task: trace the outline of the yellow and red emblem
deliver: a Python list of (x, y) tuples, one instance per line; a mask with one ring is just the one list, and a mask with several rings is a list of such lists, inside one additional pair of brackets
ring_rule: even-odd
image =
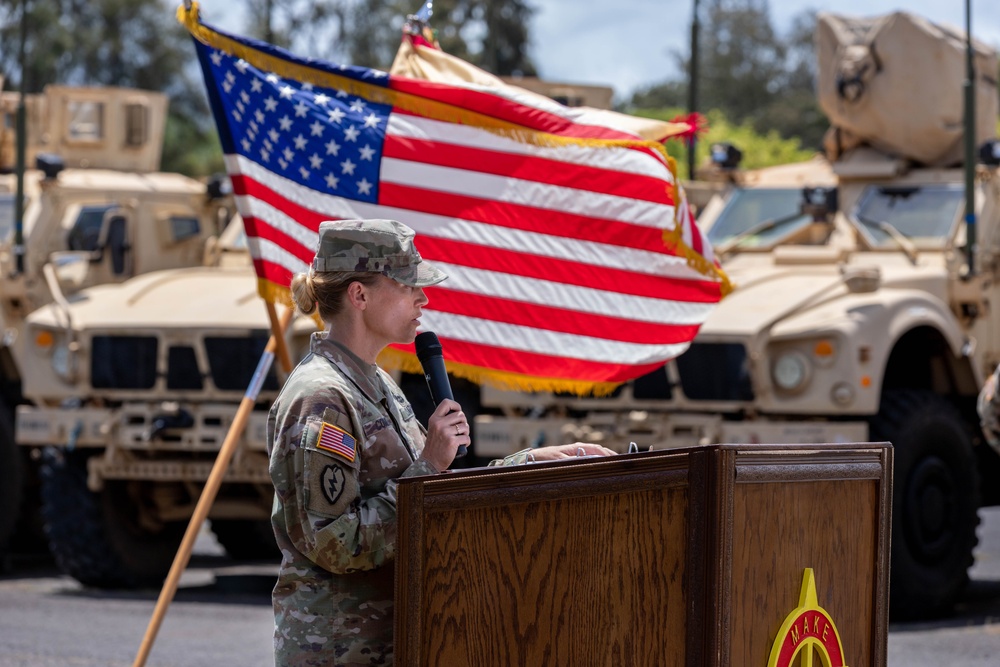
[(816, 591), (814, 572), (811, 568), (806, 568), (804, 572), (799, 604), (785, 619), (773, 643), (767, 667), (790, 667), (801, 652), (803, 658), (797, 663), (805, 667), (812, 667), (814, 658), (818, 653), (822, 667), (846, 667), (841, 640), (835, 624), (826, 610), (819, 606)]

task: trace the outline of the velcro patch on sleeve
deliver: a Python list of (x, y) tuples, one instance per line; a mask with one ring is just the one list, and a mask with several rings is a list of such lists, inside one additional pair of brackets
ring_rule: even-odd
[(306, 504), (307, 509), (310, 513), (327, 518), (336, 518), (347, 512), (358, 497), (360, 488), (356, 471), (351, 467), (340, 462), (339, 458), (315, 451), (306, 450), (304, 471)]
[(322, 422), (316, 447), (318, 449), (326, 451), (336, 455), (351, 463), (355, 462), (356, 450), (356, 439), (344, 430), (334, 425), (324, 421)]

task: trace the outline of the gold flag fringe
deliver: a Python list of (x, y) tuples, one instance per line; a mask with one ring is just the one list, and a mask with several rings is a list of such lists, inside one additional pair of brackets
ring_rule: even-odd
[[(546, 378), (494, 370), (450, 361), (446, 361), (445, 365), (448, 371), (455, 376), (467, 379), (477, 384), (485, 384), (504, 390), (531, 392), (565, 392), (580, 396), (592, 395), (597, 397), (610, 395), (621, 383), (580, 381), (561, 378)], [(387, 369), (419, 374), (423, 373), (420, 363), (415, 355), (389, 346), (383, 350), (378, 358), (378, 365)]]
[(727, 274), (719, 267), (683, 242), (683, 224), (680, 218), (680, 205), (684, 199), (681, 193), (680, 181), (676, 176), (677, 172), (676, 161), (674, 157), (667, 155), (670, 172), (675, 176), (672, 183), (672, 196), (674, 203), (674, 229), (664, 229), (662, 236), (663, 241), (667, 248), (684, 257), (689, 266), (703, 275), (715, 277), (719, 281), (721, 298), (725, 298), (734, 288)]
[[(296, 308), (290, 292), (289, 288), (278, 284), (264, 278), (257, 277), (257, 290), (260, 297), (267, 302), (282, 305), (289, 308)], [(318, 310), (313, 312), (310, 316), (315, 323), (318, 329), (323, 329), (325, 325), (319, 315)]]
[[(609, 395), (620, 383), (578, 381), (560, 378), (544, 378), (494, 370), (450, 361), (445, 361), (446, 367), (453, 375), (467, 379), (478, 384), (487, 384), (499, 389), (519, 391), (536, 391), (569, 392), (581, 396), (591, 394), (598, 397)], [(415, 354), (389, 347), (383, 350), (378, 359), (378, 365), (388, 370), (398, 370), (411, 373), (422, 374), (422, 368)], [(289, 289), (264, 278), (258, 278), (257, 282), (259, 295), (268, 302), (294, 307)], [(325, 325), (315, 312), (312, 317), (321, 330)]]
[(673, 230), (665, 229), (662, 235), (663, 240), (666, 246), (672, 249), (679, 255), (683, 256), (690, 267), (703, 275), (714, 275), (720, 283), (720, 291), (723, 298), (733, 291), (733, 286), (727, 274), (719, 267), (699, 253), (685, 244), (682, 239), (683, 231), (678, 220)]
[(264, 278), (258, 278), (257, 281), (258, 294), (266, 301), (271, 303), (283, 305), (287, 307), (294, 307), (294, 305), (289, 288), (280, 285)]
[[(519, 391), (535, 391), (568, 392), (579, 395), (607, 396), (622, 383), (605, 383), (569, 380), (561, 378), (544, 378), (494, 370), (450, 361), (445, 361), (447, 370), (455, 376), (464, 378), (479, 384), (488, 384), (499, 389)], [(387, 346), (378, 357), (378, 365), (388, 370), (398, 370), (410, 373), (423, 374), (422, 368), (415, 354)], [(269, 302), (293, 307), (290, 290), (266, 279), (258, 278), (258, 292), (262, 298)], [(312, 317), (320, 330), (324, 325), (315, 312)]]

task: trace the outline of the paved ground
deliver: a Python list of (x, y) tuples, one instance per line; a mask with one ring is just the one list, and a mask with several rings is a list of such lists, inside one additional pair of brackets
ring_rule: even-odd
[[(18, 562), (14, 570), (0, 577), (0, 667), (131, 667), (152, 614), (159, 591), (111, 592), (89, 590), (55, 571), (50, 563)], [(271, 642), (272, 616), (269, 597), (274, 568), (267, 564), (233, 565), (206, 531), (197, 544), (194, 559), (181, 581), (181, 587), (166, 616), (148, 661), (147, 667), (272, 667)], [(973, 584), (953, 617), (931, 623), (894, 624), (889, 628), (888, 667), (995, 667), (1000, 664), (1000, 508), (984, 510), (976, 565), (972, 571)]]
[(995, 667), (1000, 664), (1000, 508), (989, 508), (980, 512), (982, 520), (979, 531), (980, 543), (976, 553), (976, 562), (970, 573), (973, 582), (952, 618), (926, 623), (891, 624), (889, 635), (888, 658), (889, 667), (922, 667), (943, 666), (966, 667)]
[[(129, 667), (133, 664), (155, 608), (159, 590), (108, 592), (83, 588), (76, 581), (55, 572), (51, 564), (17, 562), (12, 573), (0, 578), (0, 667)], [(271, 640), (273, 617), (270, 603), (275, 567), (263, 564), (237, 565), (228, 559), (207, 529), (196, 543), (195, 553), (162, 624), (146, 665), (150, 667), (273, 667)]]

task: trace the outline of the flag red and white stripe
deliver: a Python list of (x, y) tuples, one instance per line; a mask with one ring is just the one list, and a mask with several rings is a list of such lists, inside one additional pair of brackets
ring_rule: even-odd
[(353, 463), (355, 459), (356, 440), (344, 430), (329, 423), (324, 422), (321, 424), (320, 433), (317, 442), (317, 447), (338, 455), (348, 461)]
[[(601, 390), (646, 373), (684, 351), (727, 286), (677, 187), (672, 163), (660, 145), (623, 130), (581, 121), (582, 115), (549, 100), (534, 103), (481, 86), (456, 86), (298, 59), (273, 47), (219, 32), (188, 19), (196, 43), (263, 296), (274, 299), (295, 273), (306, 270), (315, 251), (318, 223), (330, 219), (391, 218), (413, 227), (421, 254), (450, 274), (448, 281), (429, 289), (421, 327), (440, 336), (449, 370), (479, 380), (525, 389)], [(419, 368), (409, 346), (397, 349), (396, 359), (412, 370)]]

